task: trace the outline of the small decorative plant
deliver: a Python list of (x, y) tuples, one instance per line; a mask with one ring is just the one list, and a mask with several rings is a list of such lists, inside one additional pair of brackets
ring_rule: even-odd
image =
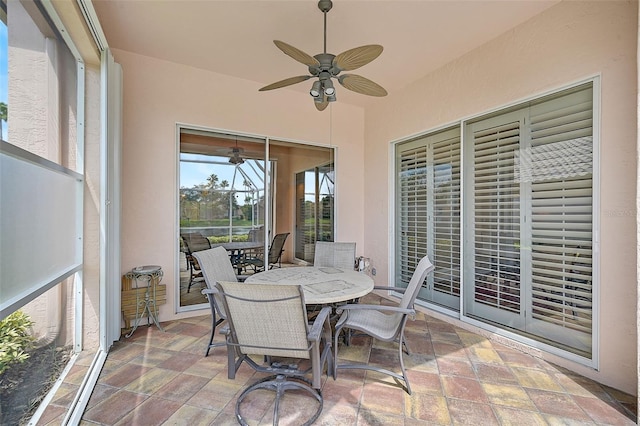
[(35, 340), (31, 333), (30, 327), (34, 324), (29, 316), (21, 311), (17, 311), (0, 321), (0, 375), (13, 364), (24, 362), (29, 356), (28, 352), (33, 346)]

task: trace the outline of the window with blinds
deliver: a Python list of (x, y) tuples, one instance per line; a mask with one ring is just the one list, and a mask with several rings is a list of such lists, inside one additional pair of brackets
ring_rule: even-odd
[(592, 353), (593, 305), (592, 253), (593, 243), (593, 84), (589, 83), (465, 124), (465, 178), (464, 195), (469, 201), (465, 210), (465, 240), (469, 243), (464, 272), (465, 297), (464, 310), (466, 315), (508, 328), (587, 356)]
[(397, 145), (396, 149), (397, 187), (396, 219), (397, 223), (396, 256), (396, 282), (407, 285), (419, 260), (427, 254), (436, 267), (435, 271), (427, 279), (418, 297), (423, 300), (435, 303), (459, 311), (460, 278), (460, 132), (457, 128), (444, 131)]
[(491, 306), (501, 310), (520, 312), (521, 306), (520, 279), (520, 208), (519, 185), (514, 178), (514, 153), (519, 149), (520, 139), (520, 122), (516, 121), (474, 132), (474, 171), (473, 194), (475, 235), (474, 246), (475, 251), (474, 262), (475, 273), (474, 290), (474, 300), (479, 303)]
[[(533, 105), (530, 110), (530, 149), (522, 154), (527, 160), (522, 162), (530, 172), (522, 177), (522, 181), (527, 183), (531, 202), (531, 275), (532, 319), (545, 325), (536, 328), (547, 330), (546, 324), (578, 332), (577, 336), (586, 350), (591, 346), (586, 344), (591, 333), (593, 316), (592, 307), (592, 293), (593, 163), (593, 106), (591, 88), (587, 87), (556, 98), (551, 101)], [(557, 340), (562, 340), (562, 330), (557, 330), (551, 336)]]

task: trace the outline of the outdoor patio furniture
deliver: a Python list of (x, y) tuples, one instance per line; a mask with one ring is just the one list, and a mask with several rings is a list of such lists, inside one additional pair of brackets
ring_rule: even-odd
[(314, 266), (322, 266), (333, 267), (343, 269), (355, 269), (355, 262), (356, 242), (335, 242), (317, 241), (315, 245), (314, 262)]
[(191, 286), (197, 282), (202, 282), (203, 280), (200, 266), (193, 256), (193, 253), (211, 248), (211, 244), (209, 240), (201, 234), (197, 232), (181, 234), (181, 237), (184, 243), (185, 253), (187, 259), (190, 275), (187, 292), (190, 292)]
[[(309, 392), (317, 402), (317, 409), (312, 411), (308, 420), (294, 419), (294, 424), (310, 424), (317, 419), (323, 408), (323, 399), (320, 392), (323, 369), (327, 364), (327, 374), (334, 372), (331, 345), (331, 326), (329, 322), (330, 308), (323, 309), (311, 326), (307, 320), (302, 286), (296, 285), (247, 284), (219, 281), (215, 290), (207, 289), (202, 291), (208, 295), (217, 293), (221, 298), (228, 316), (228, 327), (226, 334), (228, 361), (228, 379), (234, 379), (243, 362), (259, 372), (273, 374), (252, 384), (239, 395), (235, 409), (236, 417), (240, 424), (246, 424), (241, 409), (242, 403), (250, 392), (261, 389), (271, 390), (275, 391), (273, 425), (278, 424), (281, 399), (285, 391), (289, 390)], [(298, 416), (299, 406), (290, 408), (288, 412)], [(253, 359), (265, 359), (261, 365)], [(252, 400), (255, 406), (257, 393)], [(311, 373), (311, 381), (305, 377)], [(292, 358), (297, 361), (290, 364)]]
[[(214, 288), (217, 281), (238, 281), (228, 255), (227, 250), (222, 247), (217, 247), (211, 249), (197, 252), (193, 254), (200, 266), (207, 288), (211, 289)], [(226, 313), (220, 299), (215, 294), (206, 293), (211, 308), (212, 318), (212, 327), (210, 339), (204, 356), (207, 357), (211, 348), (225, 345), (225, 343), (213, 343), (216, 327), (226, 319)]]
[[(361, 369), (375, 371), (392, 376), (396, 381), (404, 380), (406, 393), (411, 394), (411, 389), (404, 365), (403, 358), (403, 349), (409, 354), (409, 349), (405, 341), (404, 330), (406, 322), (409, 316), (415, 316), (414, 301), (428, 273), (432, 272), (435, 268), (426, 255), (419, 262), (406, 289), (402, 287), (373, 287), (378, 290), (390, 290), (404, 294), (397, 306), (357, 304), (350, 304), (338, 307), (337, 312), (342, 314), (336, 325), (334, 339), (336, 374), (338, 369)], [(342, 330), (358, 331), (379, 340), (386, 342), (397, 342), (400, 366), (402, 374), (398, 374), (387, 369), (369, 364), (358, 364), (352, 363), (338, 364), (338, 337)]]
[(228, 242), (212, 244), (212, 247), (223, 247), (228, 253), (231, 262), (233, 266), (237, 271), (237, 274), (240, 281), (242, 281), (247, 277), (242, 275), (243, 270), (247, 267), (246, 259), (250, 259), (259, 253), (263, 253), (264, 244), (259, 242), (245, 241), (231, 241), (233, 242)]
[[(280, 233), (275, 236), (269, 248), (268, 255), (268, 269), (271, 269), (277, 265), (277, 267), (281, 267), (281, 257), (284, 250), (284, 245), (289, 233)], [(246, 267), (252, 267), (255, 272), (265, 271), (264, 254), (260, 254), (255, 257), (246, 257), (243, 262)]]

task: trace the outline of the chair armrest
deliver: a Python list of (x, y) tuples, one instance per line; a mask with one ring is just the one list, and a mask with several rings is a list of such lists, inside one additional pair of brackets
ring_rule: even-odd
[(408, 314), (414, 316), (416, 311), (413, 309), (396, 307), (396, 306), (375, 305), (359, 304), (348, 304), (336, 308), (336, 313), (340, 314), (344, 311), (355, 310), (374, 310), (384, 312), (390, 312)]
[(374, 286), (373, 290), (382, 290), (395, 291), (400, 293), (404, 293), (406, 290), (406, 288), (401, 287), (381, 286)]
[(203, 295), (210, 294), (217, 294), (220, 292), (216, 289), (206, 288), (201, 291), (201, 292)]
[[(321, 333), (325, 325), (325, 323), (329, 324), (329, 319), (331, 312), (331, 307), (323, 307), (320, 312), (316, 317), (308, 334), (308, 340), (317, 342), (320, 338)], [(329, 327), (329, 334), (330, 332), (330, 324)], [(329, 338), (330, 341), (330, 335)]]

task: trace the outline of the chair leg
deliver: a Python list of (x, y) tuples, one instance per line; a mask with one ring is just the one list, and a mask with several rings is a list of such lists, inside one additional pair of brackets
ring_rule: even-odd
[(398, 354), (399, 354), (399, 358), (402, 374), (405, 384), (406, 390), (409, 395), (411, 395), (411, 390), (408, 378), (406, 372), (403, 360), (403, 348), (405, 344), (403, 337), (403, 335), (401, 332), (400, 338)]
[(193, 282), (193, 266), (191, 262), (189, 262), (189, 273), (190, 273), (188, 286), (187, 293), (189, 293)]
[(222, 346), (224, 346), (227, 344), (225, 342), (215, 343), (213, 343), (215, 332), (217, 326), (225, 320), (221, 318), (220, 318), (216, 320), (216, 318), (214, 314), (212, 317), (212, 329), (209, 342), (205, 353), (205, 357), (207, 357), (211, 348)]

